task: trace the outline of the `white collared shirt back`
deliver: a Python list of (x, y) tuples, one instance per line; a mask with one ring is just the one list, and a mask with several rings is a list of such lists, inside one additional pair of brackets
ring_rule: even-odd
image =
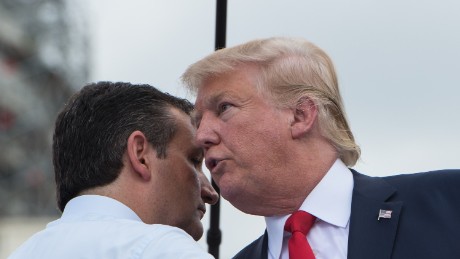
[(48, 224), (46, 229), (34, 235), (14, 252), (8, 259), (27, 258), (67, 259), (86, 258), (109, 258), (113, 259), (122, 258), (136, 259), (145, 258), (214, 258), (207, 254), (197, 242), (183, 230), (175, 227), (157, 224), (150, 225), (143, 223), (135, 213), (120, 202), (103, 196), (86, 195), (75, 198), (68, 203), (61, 218)]

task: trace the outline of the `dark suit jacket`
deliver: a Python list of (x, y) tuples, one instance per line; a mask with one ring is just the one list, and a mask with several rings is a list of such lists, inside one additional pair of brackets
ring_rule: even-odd
[[(354, 180), (354, 188), (352, 198), (348, 246), (348, 259), (460, 259), (460, 170), (446, 170), (423, 173), (391, 176), (387, 177), (369, 177), (352, 170)], [(245, 258), (250, 259), (267, 258), (268, 238), (267, 231), (266, 233), (238, 253), (234, 258), (240, 259)], [(377, 221), (379, 209), (392, 211), (391, 219), (383, 218)]]

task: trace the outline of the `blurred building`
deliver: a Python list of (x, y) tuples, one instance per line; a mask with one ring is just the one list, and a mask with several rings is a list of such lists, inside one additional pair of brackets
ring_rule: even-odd
[(71, 94), (88, 80), (88, 38), (86, 33), (84, 13), (77, 1), (53, 0), (0, 0), (0, 199), (0, 217), (17, 216), (38, 216), (57, 215), (54, 186), (54, 180), (51, 153), (51, 146), (53, 126), (57, 113)]

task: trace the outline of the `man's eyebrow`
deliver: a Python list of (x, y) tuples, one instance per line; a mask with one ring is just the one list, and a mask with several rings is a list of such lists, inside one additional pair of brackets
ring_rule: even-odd
[(205, 105), (208, 107), (215, 107), (219, 101), (225, 97), (232, 97), (233, 95), (232, 91), (227, 90), (218, 93), (212, 96), (206, 100)]

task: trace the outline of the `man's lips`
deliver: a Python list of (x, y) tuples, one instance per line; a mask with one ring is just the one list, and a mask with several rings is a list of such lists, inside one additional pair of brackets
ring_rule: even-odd
[(206, 164), (206, 166), (212, 174), (213, 173), (215, 172), (215, 168), (219, 165), (219, 163), (226, 159), (219, 158), (215, 158), (209, 157), (210, 158), (205, 158)]
[(211, 173), (212, 171), (217, 165), (219, 161), (218, 159), (212, 158), (206, 158), (205, 160), (206, 166), (209, 170)]
[(202, 212), (202, 214), (200, 218), (201, 219), (202, 219), (206, 212), (206, 208), (205, 204), (200, 204), (200, 207), (199, 205), (198, 210)]

